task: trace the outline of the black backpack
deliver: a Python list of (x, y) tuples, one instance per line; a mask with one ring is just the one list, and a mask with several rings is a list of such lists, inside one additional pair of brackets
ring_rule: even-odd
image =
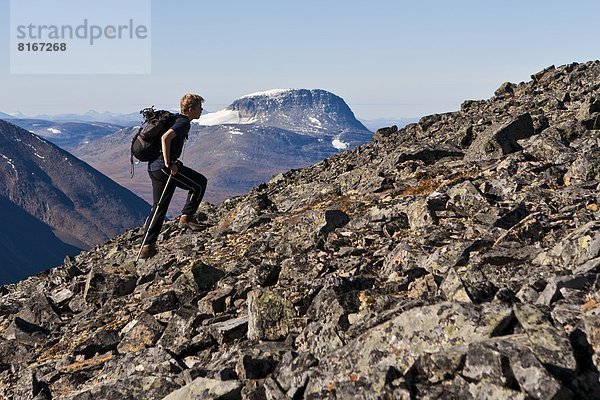
[(155, 110), (153, 105), (152, 107), (143, 109), (139, 112), (144, 116), (144, 121), (138, 131), (132, 139), (130, 159), (132, 168), (132, 177), (133, 171), (134, 157), (143, 162), (156, 160), (160, 156), (161, 150), (161, 137), (168, 129), (172, 127), (176, 120), (178, 115), (165, 110)]

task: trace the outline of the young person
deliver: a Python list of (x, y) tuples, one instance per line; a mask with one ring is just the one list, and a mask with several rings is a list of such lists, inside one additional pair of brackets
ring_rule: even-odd
[[(178, 221), (179, 227), (186, 227), (196, 230), (201, 228), (195, 217), (196, 212), (204, 195), (207, 185), (206, 177), (190, 168), (186, 167), (179, 159), (182, 153), (185, 141), (191, 126), (191, 120), (199, 118), (203, 109), (202, 104), (204, 100), (200, 95), (188, 93), (181, 98), (180, 105), (180, 111), (173, 126), (161, 136), (162, 152), (157, 159), (148, 163), (148, 172), (153, 186), (153, 206), (150, 216), (156, 211), (156, 217), (149, 217), (146, 223), (147, 235), (146, 244), (141, 248), (140, 258), (150, 258), (157, 254), (156, 242), (167, 213), (168, 208), (176, 187), (188, 190), (188, 196)], [(164, 190), (162, 204), (158, 204)]]

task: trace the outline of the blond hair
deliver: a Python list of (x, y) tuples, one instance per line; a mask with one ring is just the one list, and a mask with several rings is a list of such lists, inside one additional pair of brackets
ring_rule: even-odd
[(203, 103), (204, 99), (200, 96), (196, 94), (191, 93), (187, 93), (181, 98), (180, 103), (180, 109), (182, 113), (187, 112), (198, 105)]

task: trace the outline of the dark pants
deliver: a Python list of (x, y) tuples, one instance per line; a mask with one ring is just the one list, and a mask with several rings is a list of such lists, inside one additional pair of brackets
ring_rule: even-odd
[(146, 222), (146, 224), (151, 224), (151, 218), (164, 190), (165, 194), (154, 218), (154, 222), (151, 226), (147, 226), (148, 234), (146, 244), (155, 244), (166, 216), (168, 208), (176, 187), (188, 190), (188, 194), (186, 202), (182, 210), (182, 215), (194, 215), (196, 212), (204, 195), (207, 185), (207, 178), (201, 174), (181, 164), (179, 164), (177, 172), (171, 179), (167, 187), (169, 175), (164, 169), (157, 171), (148, 171), (150, 176), (153, 188), (153, 205), (151, 215)]

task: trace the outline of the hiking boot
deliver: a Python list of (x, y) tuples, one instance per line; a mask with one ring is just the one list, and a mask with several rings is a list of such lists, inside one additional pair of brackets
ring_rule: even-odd
[(146, 259), (150, 258), (154, 256), (158, 253), (156, 246), (153, 244), (143, 245), (139, 258), (142, 259)]
[(205, 228), (205, 225), (202, 224), (198, 222), (195, 216), (191, 215), (181, 215), (179, 218), (178, 222), (178, 226), (181, 228), (188, 228), (195, 231), (201, 230)]

